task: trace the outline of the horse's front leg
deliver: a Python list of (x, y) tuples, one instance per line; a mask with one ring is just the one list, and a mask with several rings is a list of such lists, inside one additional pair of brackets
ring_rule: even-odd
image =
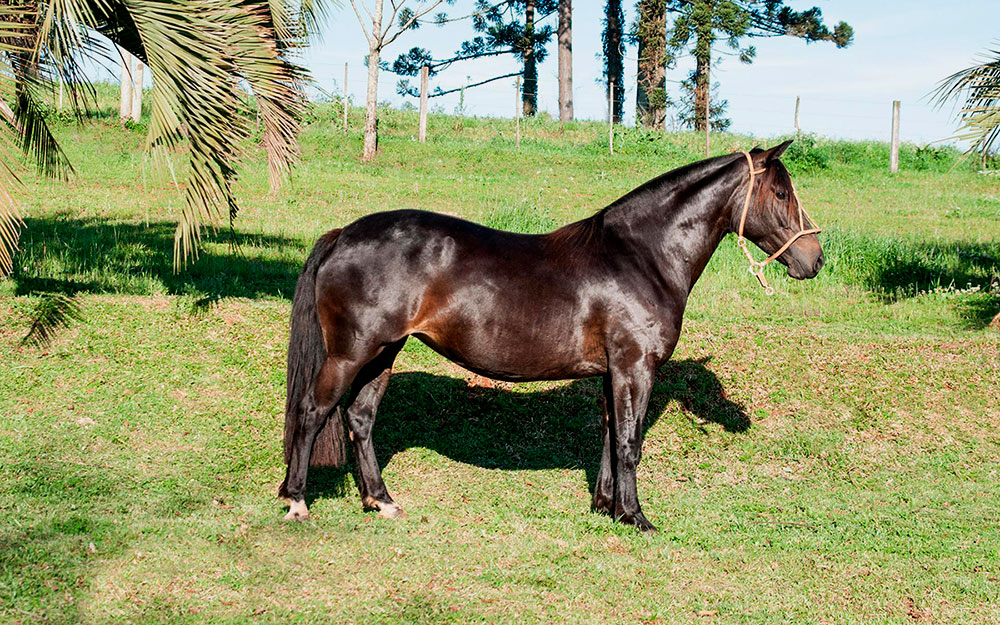
[(614, 445), (613, 456), (610, 461), (614, 466), (614, 503), (612, 515), (615, 520), (634, 525), (642, 531), (656, 531), (655, 526), (646, 519), (642, 512), (637, 495), (636, 470), (640, 460), (643, 437), (643, 422), (654, 379), (655, 365), (640, 357), (637, 362), (623, 363), (612, 367), (610, 378), (613, 396), (612, 431)]

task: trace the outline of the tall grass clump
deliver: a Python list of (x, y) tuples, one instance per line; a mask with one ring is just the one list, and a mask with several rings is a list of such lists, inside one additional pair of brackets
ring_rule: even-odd
[(844, 283), (861, 285), (888, 302), (916, 296), (943, 289), (970, 292), (993, 292), (1000, 283), (1000, 242), (979, 243), (955, 241), (937, 242), (924, 239), (859, 234), (833, 228), (824, 233), (823, 243), (827, 261), (825, 270)]

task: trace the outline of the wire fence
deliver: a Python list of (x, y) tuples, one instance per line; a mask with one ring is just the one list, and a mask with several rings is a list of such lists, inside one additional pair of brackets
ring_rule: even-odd
[[(801, 131), (835, 138), (889, 140), (893, 97), (852, 98), (813, 93), (806, 87), (801, 95)], [(481, 74), (465, 77), (453, 72), (431, 78), (430, 112), (487, 117), (514, 117), (514, 79), (510, 78), (439, 97), (434, 97), (434, 86), (449, 90), (484, 79)], [(795, 133), (794, 107), (797, 93), (755, 93), (721, 88), (717, 97), (728, 101), (726, 115), (732, 122), (731, 131), (755, 136)], [(927, 101), (903, 101), (902, 131), (904, 140), (916, 143), (931, 143), (949, 139), (954, 133), (956, 125), (946, 112), (937, 110)], [(608, 99), (604, 82), (577, 77), (572, 88), (575, 119), (608, 121)], [(343, 76), (345, 59), (341, 58), (311, 62), (310, 67), (318, 88), (310, 91), (310, 97), (317, 99), (340, 97), (345, 93)], [(540, 71), (538, 79), (538, 112), (558, 118), (558, 76), (552, 63)], [(417, 107), (418, 98), (399, 95), (396, 91), (397, 82), (405, 78), (383, 70), (379, 76), (378, 100), (396, 107)], [(363, 105), (367, 90), (367, 67), (355, 59), (348, 61), (347, 96), (354, 105)], [(634, 73), (626, 76), (624, 95), (624, 125), (635, 125), (636, 86)], [(496, 74), (509, 73), (516, 65), (497, 62), (489, 65)], [(668, 110), (667, 130), (679, 129), (675, 110)], [(417, 85), (417, 78), (409, 78), (411, 84)]]

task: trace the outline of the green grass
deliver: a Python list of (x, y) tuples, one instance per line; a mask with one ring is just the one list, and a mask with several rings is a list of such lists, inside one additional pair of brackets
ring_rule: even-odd
[[(315, 236), (373, 211), (404, 207), (438, 210), (516, 231), (541, 232), (586, 215), (659, 173), (699, 157), (700, 137), (620, 129), (610, 157), (603, 124), (526, 121), (518, 151), (509, 121), (431, 115), (428, 144), (416, 143), (414, 114), (386, 111), (378, 164), (360, 165), (360, 110), (351, 110), (352, 132), (342, 136), (336, 107), (317, 106), (303, 135), (304, 160), (286, 189), (270, 195), (260, 149), (250, 146), (239, 185), (238, 254), (225, 229), (208, 236), (201, 257), (182, 274), (171, 273), (172, 221), (183, 201), (173, 182), (142, 153), (143, 131), (107, 124), (57, 126), (77, 173), (67, 185), (26, 176), (27, 225), (15, 273), (0, 286), (0, 621), (9, 622), (656, 623), (1000, 623), (1000, 334), (987, 326), (1000, 307), (1000, 184), (951, 151), (904, 146), (899, 175), (886, 173), (887, 146), (806, 138), (787, 157), (803, 200), (822, 226), (827, 265), (816, 279), (799, 283), (768, 267), (778, 295), (764, 297), (732, 241), (726, 239), (694, 291), (676, 356), (657, 376), (638, 485), (645, 511), (662, 532), (646, 537), (588, 510), (599, 454), (598, 383), (494, 384), (460, 370), (414, 340), (402, 352), (376, 425), (375, 440), (387, 485), (410, 516), (392, 523), (362, 512), (349, 470), (314, 470), (310, 476), (311, 522), (289, 526), (274, 495), (283, 473), (280, 444), (288, 315), (296, 275)], [(51, 293), (74, 295), (80, 309), (45, 347), (22, 343), (31, 316)], [(729, 135), (713, 139), (719, 153), (765, 142)]]

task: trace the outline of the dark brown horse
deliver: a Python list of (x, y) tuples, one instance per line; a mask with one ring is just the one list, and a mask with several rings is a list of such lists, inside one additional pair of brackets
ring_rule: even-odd
[(650, 181), (594, 215), (544, 235), (513, 234), (436, 213), (404, 210), (372, 214), (320, 238), (301, 272), (294, 297), (289, 352), (285, 438), (286, 476), (278, 495), (290, 501), (289, 520), (308, 516), (304, 495), (310, 456), (324, 456), (319, 465), (343, 457), (343, 429), (336, 405), (347, 390), (346, 421), (357, 464), (359, 490), (364, 507), (391, 518), (403, 512), (386, 491), (374, 453), (371, 433), (377, 408), (386, 389), (394, 359), (411, 334), (443, 356), (483, 376), (508, 381), (553, 380), (602, 376), (604, 389), (603, 452), (592, 507), (647, 531), (655, 529), (642, 513), (636, 491), (636, 469), (640, 459), (643, 420), (657, 367), (671, 356), (678, 339), (689, 293), (725, 234), (737, 231), (785, 265), (791, 278), (813, 278), (823, 265), (822, 249), (799, 207), (789, 174), (778, 158), (790, 141), (773, 148), (713, 158), (679, 168)]

